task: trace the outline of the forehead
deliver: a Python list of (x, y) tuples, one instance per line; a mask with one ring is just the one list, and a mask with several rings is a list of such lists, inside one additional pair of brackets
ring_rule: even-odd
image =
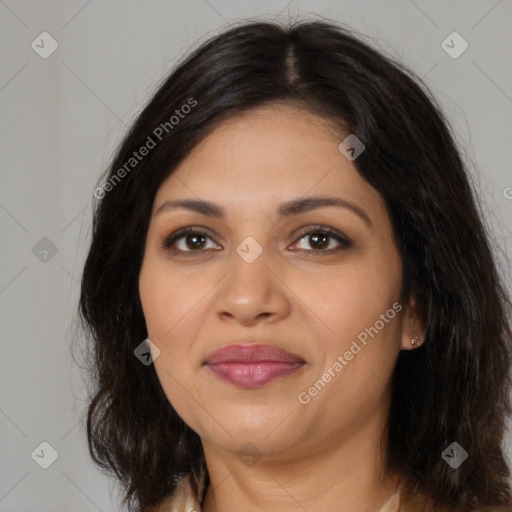
[(361, 177), (353, 164), (337, 148), (347, 135), (338, 132), (331, 123), (317, 115), (290, 105), (269, 105), (248, 111), (225, 120), (201, 141), (162, 184), (156, 196), (155, 207), (163, 200), (185, 197), (207, 199), (223, 204), (243, 206), (259, 205), (263, 208), (308, 195), (335, 195), (357, 202), (363, 207), (375, 210), (385, 208), (381, 195)]

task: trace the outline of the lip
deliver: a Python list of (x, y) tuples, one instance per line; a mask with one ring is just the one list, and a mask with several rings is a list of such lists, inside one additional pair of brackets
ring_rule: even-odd
[(217, 377), (243, 388), (254, 388), (262, 386), (272, 381), (292, 374), (299, 370), (305, 365), (305, 361), (299, 357), (277, 347), (264, 344), (230, 344), (215, 351), (208, 357), (205, 363)]

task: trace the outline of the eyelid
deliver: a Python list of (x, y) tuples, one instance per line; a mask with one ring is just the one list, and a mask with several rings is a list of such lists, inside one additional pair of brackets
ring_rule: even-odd
[[(344, 249), (352, 247), (353, 243), (351, 239), (336, 229), (326, 225), (320, 224), (314, 224), (303, 227), (299, 232), (294, 235), (294, 245), (307, 235), (319, 233), (323, 233), (332, 239), (335, 239), (341, 246), (333, 249), (308, 250), (300, 249), (297, 250), (308, 253), (329, 254)], [(191, 225), (180, 228), (174, 231), (169, 235), (165, 236), (162, 242), (162, 249), (169, 251), (173, 251), (172, 247), (176, 241), (189, 235), (201, 235), (210, 239), (215, 243), (214, 237), (208, 229), (200, 226), (195, 226)], [(197, 251), (185, 251), (177, 250), (176, 252), (189, 254), (205, 252), (204, 248)]]
[[(199, 234), (209, 238), (213, 240), (213, 237), (209, 231), (205, 228), (199, 226), (195, 226), (187, 226), (178, 229), (165, 236), (162, 242), (162, 248), (165, 250), (172, 250), (172, 245), (178, 240), (188, 235)], [(193, 252), (191, 251), (179, 251), (182, 252)]]
[[(343, 233), (334, 228), (326, 225), (320, 224), (314, 224), (301, 229), (296, 236), (298, 241), (305, 236), (316, 233), (320, 232), (324, 233), (330, 237), (336, 239), (343, 247), (348, 248), (352, 246), (353, 244), (352, 240)], [(327, 253), (330, 251), (334, 251), (335, 249), (330, 250), (316, 251), (306, 251), (311, 252)]]

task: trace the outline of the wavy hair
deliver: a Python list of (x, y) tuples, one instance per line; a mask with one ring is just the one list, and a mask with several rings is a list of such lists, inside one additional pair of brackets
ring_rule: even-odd
[[(324, 20), (305, 20), (284, 26), (273, 22), (246, 22), (207, 40), (178, 64), (161, 85), (130, 128), (101, 180), (101, 193), (95, 194), (92, 239), (83, 271), (79, 308), (80, 320), (88, 341), (87, 365), (90, 389), (87, 417), (88, 444), (93, 461), (116, 478), (123, 488), (123, 505), (136, 512), (147, 511), (173, 494), (180, 477), (205, 465), (200, 437), (178, 416), (164, 394), (153, 366), (140, 364), (133, 351), (148, 336), (137, 287), (152, 205), (158, 188), (190, 151), (225, 119), (257, 107), (278, 102), (294, 104), (324, 118), (338, 127), (341, 139), (353, 132), (367, 147), (354, 163), (358, 172), (385, 200), (403, 262), (403, 299), (415, 299), (427, 330), (425, 342), (419, 349), (400, 352), (393, 376), (389, 422), (384, 441), (387, 465), (402, 475), (404, 501), (425, 510), (465, 511), (512, 505), (509, 471), (502, 443), (510, 410), (511, 348), (510, 300), (502, 283), (478, 201), (448, 123), (437, 102), (419, 77), (351, 30)], [(454, 470), (440, 455), (454, 441), (470, 454), (466, 461)], [(143, 158), (133, 157), (151, 139), (154, 146)]]

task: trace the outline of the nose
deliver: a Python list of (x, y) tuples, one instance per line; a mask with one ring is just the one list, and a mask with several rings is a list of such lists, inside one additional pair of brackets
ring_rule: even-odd
[(289, 297), (290, 291), (279, 275), (279, 270), (268, 253), (265, 249), (254, 261), (246, 260), (235, 251), (233, 253), (231, 269), (217, 288), (217, 294), (215, 300), (216, 313), (220, 316), (222, 320), (247, 326), (253, 325), (262, 322), (273, 322), (283, 319), (289, 314), (291, 307)]

